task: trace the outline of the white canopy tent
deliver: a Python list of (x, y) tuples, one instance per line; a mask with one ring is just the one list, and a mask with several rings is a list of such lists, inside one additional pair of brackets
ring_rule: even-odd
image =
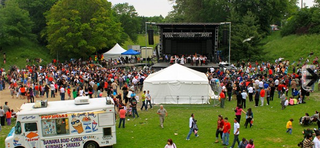
[(194, 70), (178, 64), (174, 64), (162, 70), (148, 76), (144, 82), (144, 90), (149, 90), (152, 98), (152, 103), (159, 104), (204, 104), (209, 103), (209, 99), (211, 98), (215, 99), (214, 93), (211, 88), (209, 84), (207, 76), (203, 73)]
[(121, 56), (121, 52), (122, 53), (127, 51), (124, 49), (117, 43), (113, 48), (103, 54), (104, 58), (104, 59), (108, 59), (112, 58), (113, 59), (117, 58)]

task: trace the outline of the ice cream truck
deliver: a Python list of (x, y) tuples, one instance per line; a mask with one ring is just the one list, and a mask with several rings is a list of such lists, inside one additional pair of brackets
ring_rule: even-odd
[(17, 114), (17, 119), (15, 127), (13, 127), (5, 140), (5, 144), (6, 148), (97, 148), (103, 146), (111, 146), (116, 144), (115, 112), (113, 99), (109, 98), (98, 98), (78, 97), (74, 100), (58, 101), (53, 101), (49, 102), (45, 101), (41, 101), (34, 103), (23, 104)]

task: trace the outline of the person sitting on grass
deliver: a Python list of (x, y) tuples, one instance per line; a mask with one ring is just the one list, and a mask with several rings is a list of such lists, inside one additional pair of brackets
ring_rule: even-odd
[(305, 113), (305, 116), (301, 117), (300, 120), (299, 124), (302, 125), (309, 125), (311, 120), (309, 114), (307, 113)]
[(239, 148), (246, 148), (246, 147), (248, 143), (249, 142), (245, 139), (247, 138), (243, 138), (241, 142), (240, 143)]
[(254, 148), (253, 140), (251, 139), (250, 138), (248, 145), (247, 144), (246, 148)]

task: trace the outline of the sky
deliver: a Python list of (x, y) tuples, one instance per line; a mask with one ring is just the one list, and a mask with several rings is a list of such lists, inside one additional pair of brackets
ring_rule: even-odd
[[(128, 5), (133, 5), (138, 13), (139, 16), (157, 16), (161, 15), (165, 18), (168, 14), (168, 12), (172, 11), (173, 7), (172, 9), (173, 4), (167, 0), (107, 0), (110, 2), (114, 5), (120, 3), (124, 3), (126, 2), (130, 4)], [(305, 5), (309, 7), (310, 7), (314, 4), (313, 1), (314, 0), (303, 0), (303, 3), (307, 4)], [(301, 0), (298, 0), (299, 2), (298, 6), (300, 7)]]
[(167, 13), (173, 10), (172, 5), (173, 7), (173, 4), (167, 0), (107, 0), (113, 4), (114, 5), (118, 3), (124, 3), (126, 2), (130, 4), (128, 5), (133, 5), (138, 13), (139, 16), (148, 16), (146, 17), (153, 16), (157, 16), (161, 15), (164, 17), (165, 17), (169, 14)]

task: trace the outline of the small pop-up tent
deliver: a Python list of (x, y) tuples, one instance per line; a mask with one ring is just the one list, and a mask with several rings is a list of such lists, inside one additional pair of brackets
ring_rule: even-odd
[(138, 55), (141, 53), (139, 52), (138, 52), (132, 49), (130, 49), (122, 53), (120, 54), (122, 55)]
[(217, 98), (211, 88), (209, 84), (207, 76), (203, 73), (194, 70), (178, 64), (175, 64), (148, 76), (144, 82), (144, 90), (149, 90), (152, 98), (152, 103), (159, 104), (204, 104), (209, 103), (210, 98), (216, 99)]
[(117, 43), (113, 48), (103, 54), (105, 60), (106, 59), (110, 59), (110, 58), (114, 59), (119, 57), (120, 55), (121, 57), (121, 53), (123, 53), (127, 51), (124, 49)]

